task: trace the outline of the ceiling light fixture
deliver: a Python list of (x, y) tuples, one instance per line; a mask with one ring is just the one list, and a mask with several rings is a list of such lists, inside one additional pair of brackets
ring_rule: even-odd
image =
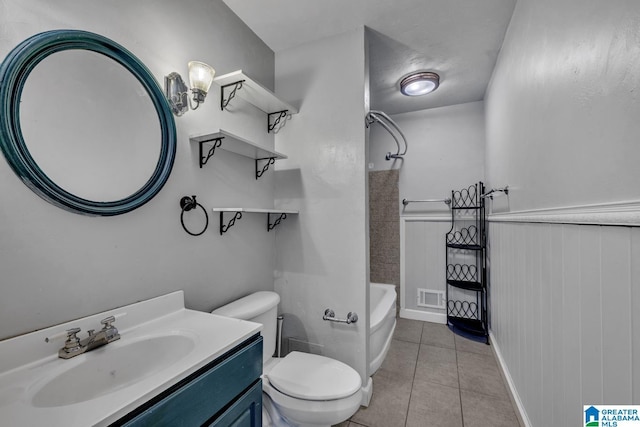
[(407, 96), (418, 96), (427, 94), (437, 89), (439, 85), (439, 76), (437, 73), (420, 71), (408, 75), (401, 80), (400, 85), (401, 93)]

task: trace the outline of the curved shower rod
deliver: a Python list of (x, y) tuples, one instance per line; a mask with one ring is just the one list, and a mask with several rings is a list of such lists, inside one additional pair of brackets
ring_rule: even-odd
[[(384, 112), (375, 110), (370, 110), (365, 117), (365, 125), (367, 127), (377, 121), (383, 128), (389, 132), (395, 141), (397, 146), (397, 153), (393, 155), (390, 151), (386, 156), (386, 160), (402, 158), (406, 153), (408, 148), (408, 144), (405, 136), (396, 123)], [(398, 136), (400, 136), (404, 144), (404, 150), (400, 152), (401, 148)]]

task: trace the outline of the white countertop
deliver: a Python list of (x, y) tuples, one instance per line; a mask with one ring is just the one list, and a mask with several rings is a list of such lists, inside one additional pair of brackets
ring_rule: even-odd
[[(34, 426), (39, 425), (72, 427), (105, 426), (110, 424), (255, 334), (261, 330), (260, 324), (185, 309), (182, 290), (167, 295), (83, 318), (0, 342), (0, 426)], [(187, 336), (195, 342), (194, 348), (182, 358), (158, 371), (143, 377), (138, 381), (92, 399), (62, 406), (45, 407), (34, 404), (33, 396), (59, 374), (72, 370), (89, 359), (126, 346), (131, 343), (159, 336), (174, 334)], [(99, 329), (101, 318), (122, 313), (127, 315), (118, 318), (114, 324), (120, 331), (121, 339), (87, 353), (65, 360), (57, 356), (58, 349), (64, 345), (64, 338), (47, 343), (43, 339), (75, 326), (83, 329), (78, 337), (84, 337), (89, 328)], [(73, 380), (67, 385), (73, 388)]]

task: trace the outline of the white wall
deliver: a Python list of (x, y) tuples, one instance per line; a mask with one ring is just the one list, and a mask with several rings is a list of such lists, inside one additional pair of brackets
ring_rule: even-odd
[[(254, 290), (273, 289), (274, 233), (266, 233), (265, 217), (247, 215), (224, 236), (218, 235), (218, 220), (210, 211), (210, 227), (204, 235), (197, 238), (187, 235), (181, 228), (179, 200), (182, 196), (195, 194), (206, 208), (234, 205), (272, 208), (274, 174), (269, 172), (259, 181), (255, 181), (253, 161), (220, 151), (202, 170), (197, 165), (197, 147), (189, 144), (189, 134), (215, 131), (220, 127), (269, 147), (273, 147), (273, 138), (264, 131), (267, 116), (238, 100), (233, 102), (235, 112), (219, 112), (219, 90), (214, 86), (205, 103), (198, 110), (176, 119), (178, 149), (175, 165), (167, 184), (153, 200), (131, 213), (109, 218), (82, 216), (62, 210), (42, 200), (22, 183), (4, 160), (0, 160), (0, 191), (5, 199), (0, 210), (1, 253), (0, 338), (8, 337), (183, 288), (190, 308), (208, 310)], [(123, 45), (144, 62), (161, 85), (166, 74), (176, 70), (187, 78), (187, 60), (198, 59), (212, 64), (221, 75), (242, 68), (265, 86), (272, 87), (274, 75), (274, 54), (220, 1), (197, 0), (188, 4), (166, 1), (56, 1), (29, 0), (18, 2), (0, 2), (0, 58), (22, 40), (41, 31), (63, 28), (83, 29), (101, 34)], [(115, 174), (127, 176), (128, 170), (117, 170)]]
[[(442, 320), (443, 310), (420, 307), (416, 305), (417, 288), (423, 288), (444, 291), (445, 254), (444, 235), (450, 228), (450, 211), (445, 203), (413, 203), (406, 206), (401, 205), (402, 200), (442, 199), (451, 197), (451, 191), (465, 188), (484, 179), (485, 143), (484, 102), (470, 103), (400, 114), (391, 116), (406, 136), (408, 143), (407, 153), (403, 160), (385, 161), (385, 154), (390, 151), (396, 152), (395, 141), (378, 123), (370, 126), (370, 139), (369, 164), (370, 170), (383, 170), (399, 168), (399, 197), (398, 208), (402, 216), (421, 216), (421, 221), (405, 221), (404, 234), (401, 238), (401, 277), (404, 299), (402, 307), (411, 311), (401, 310), (401, 316), (425, 320)], [(431, 316), (425, 313), (437, 314)]]
[(433, 216), (401, 216), (401, 273), (401, 296), (404, 302), (400, 313), (400, 317), (446, 324), (446, 313), (444, 308), (418, 306), (418, 289), (446, 292), (446, 266), (445, 235), (451, 228), (450, 216), (437, 217)]
[[(395, 143), (390, 135), (377, 123), (370, 126), (370, 137), (369, 166), (370, 170), (384, 170), (400, 168), (399, 185), (400, 199), (418, 200), (423, 199), (443, 199), (451, 196), (451, 191), (461, 189), (485, 179), (485, 135), (484, 102), (470, 103), (400, 114), (391, 116), (406, 136), (408, 143), (407, 153), (402, 160), (386, 161), (385, 154), (390, 151), (396, 152)], [(450, 211), (445, 204), (431, 204), (416, 203), (405, 206), (399, 205), (401, 215), (450, 215)]]
[[(398, 124), (408, 140), (408, 150), (403, 160), (385, 161), (385, 154), (390, 151), (396, 153), (396, 146), (391, 136), (378, 124), (371, 124), (370, 139), (369, 166), (373, 165), (372, 170), (385, 170), (400, 167), (400, 198), (415, 199), (425, 199), (450, 197), (451, 190), (464, 188), (484, 178), (485, 143), (484, 102), (469, 103), (394, 115), (390, 117)], [(436, 206), (420, 204), (407, 206), (403, 214), (431, 212)], [(442, 211), (446, 206), (437, 206)]]
[(487, 181), (494, 186), (510, 185), (509, 210), (514, 211), (640, 199), (640, 170), (637, 166), (640, 150), (637, 138), (640, 131), (638, 92), (640, 85), (640, 45), (637, 38), (640, 21), (640, 3), (626, 0), (608, 2), (568, 0), (518, 1), (487, 95)]
[[(583, 404), (640, 404), (640, 394), (637, 303), (639, 290), (636, 228), (611, 226), (619, 223), (638, 224), (638, 203), (617, 206), (610, 203), (640, 200), (638, 159), (640, 150), (637, 140), (640, 131), (638, 93), (640, 58), (639, 34), (640, 4), (630, 1), (520, 0), (517, 4), (487, 95), (487, 182), (492, 186), (509, 185), (509, 196), (494, 199), (490, 227), (491, 303), (491, 332), (531, 425), (574, 425), (580, 422)], [(548, 225), (558, 221), (567, 225)]]
[[(367, 300), (368, 264), (365, 126), (365, 51), (364, 32), (363, 28), (276, 53), (276, 90), (279, 95), (300, 108), (300, 112), (276, 135), (276, 149), (287, 154), (290, 158), (277, 163), (276, 182), (277, 206), (284, 208), (300, 209), (299, 217), (284, 225), (277, 235), (277, 266), (275, 287), (282, 297), (281, 310), (285, 316), (284, 336), (320, 345), (311, 349), (342, 361), (354, 367), (364, 379), (366, 375), (366, 349), (368, 325)], [(332, 308), (338, 317), (345, 318), (349, 311), (356, 312), (361, 319), (353, 325), (331, 323), (322, 320), (325, 308)]]

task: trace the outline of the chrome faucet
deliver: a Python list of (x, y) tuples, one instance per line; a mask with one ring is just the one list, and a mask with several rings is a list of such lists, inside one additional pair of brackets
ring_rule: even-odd
[[(93, 329), (88, 331), (88, 336), (83, 339), (78, 338), (76, 334), (80, 333), (80, 328), (72, 328), (66, 331), (67, 338), (64, 346), (58, 352), (59, 358), (68, 359), (87, 352), (121, 338), (116, 327), (111, 324), (115, 321), (115, 316), (110, 316), (100, 321), (104, 328), (96, 333)], [(47, 338), (47, 342), (51, 339)]]

